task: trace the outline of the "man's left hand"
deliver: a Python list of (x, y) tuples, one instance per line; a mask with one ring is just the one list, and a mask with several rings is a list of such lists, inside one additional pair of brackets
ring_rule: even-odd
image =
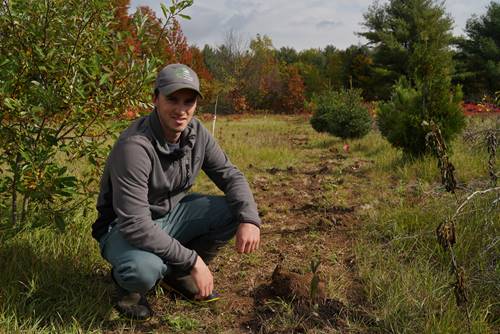
[(250, 253), (258, 249), (260, 242), (260, 228), (255, 225), (251, 223), (240, 223), (240, 224), (236, 233), (236, 250), (240, 253)]

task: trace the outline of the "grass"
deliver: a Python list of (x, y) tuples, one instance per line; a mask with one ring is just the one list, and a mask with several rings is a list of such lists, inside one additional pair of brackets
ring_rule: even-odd
[(108, 289), (95, 274), (104, 271), (104, 263), (100, 258), (87, 231), (89, 227), (87, 220), (80, 220), (80, 224), (71, 225), (64, 234), (48, 229), (41, 229), (19, 234), (17, 237), (3, 242), (0, 251), (0, 260), (3, 272), (0, 278), (1, 293), (0, 291), (0, 329), (8, 333), (21, 332), (55, 332), (63, 329), (67, 332), (76, 332), (92, 328), (95, 324), (96, 319), (103, 318), (110, 312)]
[(378, 167), (371, 171), (370, 179), (378, 178), (380, 186), (385, 183), (386, 191), (382, 190), (380, 195), (385, 201), (378, 201), (376, 213), (364, 216), (373, 222), (362, 226), (361, 237), (356, 250), (360, 272), (368, 298), (378, 319), (378, 331), (404, 333), (464, 333), (469, 326), (466, 313), (470, 315), (470, 333), (494, 333), (500, 329), (500, 277), (498, 231), (500, 227), (500, 218), (498, 204), (492, 204), (499, 193), (479, 197), (467, 205), (463, 215), (457, 219), (457, 243), (454, 247), (457, 261), (465, 270), (469, 301), (468, 309), (461, 309), (456, 306), (452, 286), (454, 278), (450, 271), (450, 256), (436, 242), (435, 231), (438, 224), (453, 215), (458, 206), (475, 186), (488, 187), (485, 148), (473, 147), (459, 138), (454, 142), (451, 160), (455, 165), (459, 184), (466, 190), (458, 190), (456, 196), (444, 193), (438, 181), (439, 175), (434, 158), (426, 157), (422, 160), (402, 162), (392, 148), (381, 149), (372, 156), (378, 163)]
[[(498, 232), (500, 228), (499, 207), (491, 204), (499, 194), (492, 193), (472, 199), (457, 220), (457, 242), (454, 248), (457, 261), (465, 269), (469, 300), (467, 311), (457, 307), (451, 285), (455, 281), (450, 271), (450, 255), (442, 249), (436, 241), (435, 230), (438, 224), (452, 214), (471, 191), (488, 186), (486, 148), (466, 143), (461, 136), (453, 142), (451, 160), (455, 165), (460, 188), (454, 196), (443, 191), (435, 159), (429, 156), (413, 161), (403, 158), (401, 152), (392, 148), (376, 131), (362, 139), (350, 141), (351, 153), (342, 152), (342, 140), (313, 132), (304, 117), (261, 116), (257, 117), (220, 117), (217, 124), (216, 137), (231, 159), (247, 176), (252, 186), (265, 183), (265, 192), (276, 198), (302, 196), (301, 189), (288, 187), (287, 183), (294, 175), (277, 178), (269, 169), (285, 170), (312, 161), (320, 165), (336, 155), (340, 155), (338, 166), (325, 173), (321, 191), (310, 201), (320, 210), (355, 207), (359, 223), (350, 228), (355, 257), (355, 268), (350, 270), (344, 262), (344, 249), (328, 249), (322, 264), (339, 274), (326, 280), (329, 297), (343, 299), (352, 282), (342, 273), (355, 269), (365, 296), (361, 306), (373, 320), (368, 324), (349, 323), (350, 332), (391, 333), (463, 333), (469, 327), (465, 311), (469, 313), (471, 333), (494, 333), (500, 331), (500, 244)], [(170, 331), (175, 332), (222, 332), (239, 319), (238, 306), (228, 313), (215, 309), (203, 309), (171, 301), (161, 293), (156, 294), (161, 303), (156, 306), (163, 315), (157, 323), (139, 325), (118, 318), (110, 303), (112, 287), (108, 274), (109, 267), (99, 255), (97, 244), (91, 238), (89, 229), (96, 215), (91, 206), (77, 212), (64, 232), (52, 228), (24, 230), (11, 239), (0, 236), (0, 333), (109, 333)], [(307, 330), (312, 333), (336, 332), (335, 328), (306, 328), (304, 317), (295, 313), (290, 302), (278, 299), (266, 303), (258, 315), (267, 314), (260, 332)], [(272, 255), (282, 251), (277, 245), (269, 244), (267, 253), (257, 253), (234, 260), (232, 256), (224, 255), (228, 266), (235, 261), (239, 263), (237, 272), (226, 273), (226, 262), (217, 274), (234, 280), (236, 290), (240, 281), (250, 280), (255, 269), (266, 265)], [(262, 214), (270, 221), (286, 221), (290, 211), (282, 202), (258, 202)], [(282, 238), (287, 245), (314, 243), (321, 239), (323, 232), (312, 229), (305, 234), (285, 234)], [(194, 191), (219, 193), (204, 174), (195, 186)], [(470, 127), (486, 126), (491, 122), (472, 121)], [(334, 229), (335, 223), (320, 220), (319, 225)], [(305, 258), (300, 269), (306, 272), (310, 258)], [(349, 169), (355, 162), (361, 163), (357, 170)]]
[[(396, 331), (439, 333), (461, 333), (468, 325), (464, 311), (456, 307), (451, 283), (455, 280), (450, 273), (450, 257), (437, 244), (434, 231), (438, 223), (451, 213), (456, 204), (451, 200), (434, 199), (424, 207), (405, 205), (383, 209), (373, 224), (365, 226), (362, 244), (358, 244), (358, 254), (360, 270), (369, 299), (376, 308), (383, 328), (390, 328)], [(494, 314), (498, 314), (499, 276), (497, 257), (499, 249), (494, 240), (497, 236), (499, 215), (485, 213), (485, 209), (491, 207), (492, 197), (480, 200), (476, 205), (482, 205), (484, 209), (463, 216), (458, 222), (457, 227), (458, 240), (455, 249), (458, 263), (465, 268), (468, 286), (470, 305), (469, 309), (473, 333), (493, 333), (498, 326), (498, 320), (494, 320)]]

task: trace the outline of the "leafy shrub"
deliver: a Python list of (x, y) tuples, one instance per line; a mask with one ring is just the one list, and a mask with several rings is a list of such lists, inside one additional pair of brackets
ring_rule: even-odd
[(445, 93), (437, 87), (434, 91), (424, 94), (424, 88), (421, 86), (415, 88), (408, 85), (406, 81), (400, 80), (396, 85), (390, 101), (380, 104), (379, 111), (377, 114), (377, 125), (383, 136), (394, 146), (401, 149), (407, 154), (418, 156), (423, 154), (428, 150), (425, 139), (427, 133), (422, 124), (423, 121), (430, 123), (431, 120), (438, 125), (445, 141), (449, 142), (451, 138), (461, 130), (465, 124), (464, 116), (459, 104), (462, 98), (462, 93), (460, 87), (457, 87), (455, 94)]
[[(124, 111), (146, 106), (143, 102), (150, 96), (151, 84), (155, 77), (157, 67), (161, 64), (159, 59), (141, 54), (137, 48), (148, 46), (142, 40), (146, 34), (148, 15), (136, 15), (130, 23), (132, 31), (119, 30), (114, 2), (103, 0), (80, 1), (76, 0), (50, 2), (21, 0), (1, 2), (0, 9), (0, 208), (0, 230), (14, 231), (30, 221), (34, 227), (52, 223), (63, 229), (65, 218), (71, 218), (74, 210), (82, 206), (77, 197), (81, 194), (85, 201), (90, 199), (97, 188), (97, 179), (106, 155), (109, 134), (115, 133), (120, 124), (115, 121)], [(185, 8), (191, 4), (192, 0), (173, 0), (171, 6), (164, 9), (167, 24)], [(90, 165), (79, 164), (86, 158)], [(6, 216), (10, 216), (10, 222), (6, 222)]]
[(357, 89), (349, 89), (351, 90), (331, 91), (323, 94), (316, 98), (316, 110), (310, 121), (313, 128), (319, 132), (325, 132), (344, 139), (351, 138), (360, 138), (367, 134), (371, 127), (371, 118), (368, 110), (363, 104), (363, 100), (361, 94), (361, 90)]

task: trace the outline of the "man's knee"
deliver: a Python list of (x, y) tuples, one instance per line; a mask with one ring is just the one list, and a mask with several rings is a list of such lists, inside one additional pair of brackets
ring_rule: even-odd
[(212, 196), (212, 204), (215, 208), (216, 213), (217, 211), (217, 225), (215, 229), (221, 234), (217, 239), (227, 241), (233, 237), (239, 223), (238, 219), (234, 215), (228, 204), (225, 196)]
[(154, 287), (157, 281), (163, 277), (166, 270), (166, 266), (161, 259), (153, 254), (148, 256), (131, 259), (124, 261), (113, 268), (113, 275), (118, 284), (123, 288), (131, 292), (145, 293)]

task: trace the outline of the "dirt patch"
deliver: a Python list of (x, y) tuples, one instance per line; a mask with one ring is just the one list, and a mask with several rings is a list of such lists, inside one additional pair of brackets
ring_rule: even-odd
[[(195, 327), (184, 332), (207, 333), (295, 333), (362, 332), (364, 327), (373, 321), (363, 311), (366, 307), (362, 283), (358, 278), (356, 262), (352, 248), (352, 238), (360, 222), (358, 212), (366, 203), (361, 203), (350, 182), (363, 182), (363, 172), (372, 162), (352, 159), (348, 154), (341, 154), (335, 149), (311, 149), (310, 157), (300, 165), (282, 168), (274, 167), (262, 169), (249, 165), (254, 175), (251, 184), (264, 223), (261, 229), (262, 239), (261, 248), (254, 254), (240, 255), (233, 251), (232, 245), (227, 245), (211, 265), (215, 280), (216, 288), (223, 296), (222, 300), (209, 307), (193, 306), (167, 295), (161, 295), (152, 300), (158, 315), (147, 324), (136, 326), (136, 332), (155, 330), (169, 332), (176, 323), (178, 314), (189, 325), (188, 319), (196, 319)], [(312, 259), (320, 262), (315, 293), (312, 298), (311, 291), (313, 276), (310, 267)], [(292, 140), (299, 145), (307, 145), (309, 139), (305, 136), (297, 136)], [(343, 197), (343, 203), (336, 201), (341, 192)]]
[[(238, 286), (248, 286), (234, 296), (234, 305), (238, 305), (237, 299), (253, 297), (252, 310), (236, 321), (233, 328), (237, 332), (266, 333), (306, 333), (312, 330), (322, 332), (334, 331), (349, 332), (352, 321), (356, 322), (357, 329), (372, 321), (361, 310), (365, 308), (363, 288), (358, 277), (351, 236), (359, 223), (356, 210), (362, 205), (353, 193), (350, 205), (326, 205), (322, 196), (324, 189), (334, 183), (338, 186), (342, 186), (334, 174), (351, 169), (351, 177), (359, 177), (357, 172), (371, 163), (367, 161), (350, 161), (349, 156), (323, 150), (324, 155), (300, 166), (285, 168), (269, 168), (260, 172), (253, 180), (254, 191), (265, 223), (262, 228), (262, 247), (253, 263), (240, 265), (245, 273), (243, 281), (234, 281), (235, 276), (221, 279), (236, 291)], [(321, 260), (321, 279), (317, 295), (311, 300), (311, 281), (313, 276), (308, 266), (312, 258)], [(276, 271), (284, 259), (287, 268)], [(345, 191), (350, 192), (348, 186), (343, 186)]]

